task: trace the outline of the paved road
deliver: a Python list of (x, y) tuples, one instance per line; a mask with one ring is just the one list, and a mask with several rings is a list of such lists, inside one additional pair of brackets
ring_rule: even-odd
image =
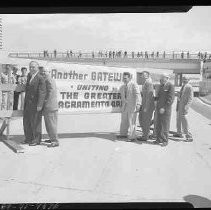
[[(211, 207), (211, 143), (210, 139), (211, 133), (210, 129), (211, 121), (195, 111), (191, 109), (189, 114), (190, 124), (194, 139), (193, 143), (187, 143), (179, 141), (170, 140), (168, 147), (162, 147), (148, 143), (141, 144), (115, 140), (115, 134), (119, 130), (120, 114), (94, 114), (63, 116), (59, 116), (60, 147), (56, 148), (48, 148), (44, 146), (31, 147), (24, 145), (25, 153), (19, 154), (14, 153), (0, 141), (0, 203), (33, 202), (136, 202), (171, 201), (185, 201), (192, 202), (195, 207), (207, 206)], [(21, 120), (16, 119), (11, 124), (13, 138), (17, 141), (23, 138), (22, 124)], [(175, 130), (175, 112), (172, 117), (171, 130)], [(195, 99), (193, 106), (194, 110), (200, 102)]]

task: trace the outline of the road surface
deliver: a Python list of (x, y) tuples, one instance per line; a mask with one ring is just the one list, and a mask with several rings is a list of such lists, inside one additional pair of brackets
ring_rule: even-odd
[[(171, 139), (167, 147), (161, 147), (157, 145), (143, 143), (143, 144), (116, 140), (115, 135), (119, 131), (120, 118), (120, 114), (89, 114), (79, 115), (59, 116), (59, 135), (60, 147), (54, 148), (48, 148), (44, 146), (29, 147), (28, 145), (24, 145), (25, 152), (17, 154), (12, 151), (4, 144), (0, 141), (0, 203), (61, 202), (161, 202), (181, 202), (185, 201), (190, 202), (196, 207), (211, 207), (211, 124), (210, 119), (206, 118), (206, 113), (200, 114), (196, 111), (201, 111), (200, 106), (206, 106), (197, 99), (195, 99), (189, 114), (190, 127), (195, 141), (188, 143)], [(18, 119), (11, 122), (11, 127), (12, 139), (19, 141), (23, 139), (22, 120)], [(175, 112), (173, 112), (171, 123), (171, 130), (175, 130)], [(208, 105), (205, 110), (211, 110)], [(175, 103), (173, 109), (175, 111)]]

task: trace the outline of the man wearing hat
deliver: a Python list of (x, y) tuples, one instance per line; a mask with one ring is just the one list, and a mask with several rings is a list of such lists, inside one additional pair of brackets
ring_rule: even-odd
[(160, 85), (157, 97), (157, 102), (156, 109), (157, 113), (156, 132), (156, 141), (155, 143), (160, 145), (163, 146), (167, 146), (168, 142), (168, 138), (170, 125), (171, 113), (172, 105), (174, 100), (175, 94), (175, 90), (174, 86), (169, 80), (169, 75), (165, 74), (162, 74), (161, 77), (160, 81)]
[(188, 126), (187, 116), (189, 108), (193, 100), (193, 88), (191, 84), (189, 84), (189, 79), (186, 75), (182, 78), (183, 84), (180, 91), (177, 95), (177, 105), (176, 109), (177, 113), (177, 133), (172, 136), (176, 137), (183, 138), (182, 131), (181, 127), (182, 129), (183, 127), (183, 131), (186, 137), (186, 142), (192, 142), (193, 140), (192, 135), (189, 130), (189, 124)]

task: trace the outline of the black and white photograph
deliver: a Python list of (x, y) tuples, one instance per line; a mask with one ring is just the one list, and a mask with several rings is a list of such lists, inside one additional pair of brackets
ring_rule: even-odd
[(211, 208), (211, 35), (211, 6), (191, 6), (185, 11), (170, 10), (166, 12), (161, 10), (142, 12), (70, 12), (28, 13), (26, 9), (21, 13), (0, 13), (0, 204), (42, 204), (51, 203), (50, 209), (59, 208), (59, 203), (163, 203), (186, 203), (195, 208), (202, 207)]

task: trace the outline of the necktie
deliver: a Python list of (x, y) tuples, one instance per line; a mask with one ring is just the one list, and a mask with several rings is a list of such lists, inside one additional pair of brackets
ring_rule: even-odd
[(31, 73), (30, 75), (29, 73), (28, 80), (28, 82), (29, 84), (32, 77)]
[(181, 98), (184, 87), (184, 85), (183, 85), (180, 91), (180, 98)]
[(125, 90), (125, 99), (127, 99), (127, 85), (126, 83)]

